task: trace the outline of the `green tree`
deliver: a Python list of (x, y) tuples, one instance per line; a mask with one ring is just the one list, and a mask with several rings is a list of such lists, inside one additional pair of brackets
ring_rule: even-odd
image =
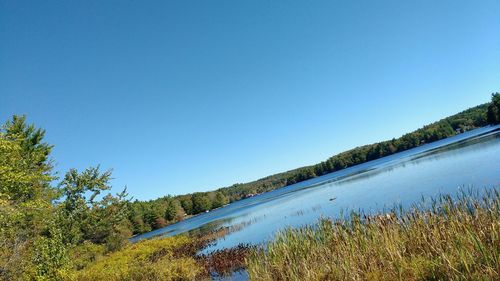
[(179, 198), (182, 208), (185, 210), (186, 214), (190, 215), (194, 214), (192, 196), (190, 195), (183, 195), (185, 196), (180, 196)]
[(132, 203), (129, 204), (129, 220), (131, 224), (131, 229), (134, 235), (135, 234), (142, 233), (151, 231), (152, 229), (150, 225), (145, 222), (144, 217), (146, 205), (147, 203), (136, 200)]
[(49, 156), (52, 150), (53, 146), (42, 141), (45, 135), (45, 130), (40, 128), (36, 128), (34, 124), (28, 125), (26, 123), (26, 116), (22, 116), (14, 115), (11, 120), (7, 121), (4, 126), (5, 137), (8, 139), (15, 139), (19, 141), (24, 156), (29, 157), (32, 166), (42, 166), (42, 170), (49, 173), (52, 168), (51, 162), (49, 160)]
[(209, 197), (206, 193), (196, 193), (192, 195), (193, 207), (194, 214), (204, 212), (211, 209), (211, 201)]
[[(0, 248), (0, 280), (13, 280), (23, 278), (48, 278), (43, 270), (38, 270), (36, 254), (40, 252), (37, 246), (41, 240), (49, 244), (57, 242), (57, 237), (52, 235), (48, 228), (54, 218), (52, 204), (56, 194), (49, 184), (53, 179), (49, 157), (52, 147), (43, 141), (44, 132), (33, 125), (26, 125), (25, 117), (14, 116), (11, 120), (7, 121), (0, 129)], [(53, 264), (54, 270), (58, 270), (66, 260), (64, 258)], [(64, 256), (65, 250), (59, 251)]]
[(223, 193), (219, 191), (216, 191), (215, 193), (215, 197), (212, 204), (212, 208), (216, 208), (221, 207), (229, 203), (229, 199)]
[(86, 240), (99, 244), (105, 244), (107, 251), (114, 251), (120, 249), (128, 243), (127, 239), (132, 235), (130, 222), (128, 220), (129, 213), (128, 194), (125, 188), (123, 191), (114, 196), (110, 194), (105, 195), (103, 199), (94, 203), (90, 211), (90, 221), (85, 225), (84, 231)]
[(12, 119), (6, 122), (2, 127), (0, 134), (2, 141), (0, 149), (2, 152), (0, 156), (0, 193), (8, 195), (10, 199), (17, 202), (28, 201), (39, 199), (48, 200), (52, 200), (56, 195), (54, 191), (50, 186), (50, 181), (54, 179), (52, 175), (52, 162), (48, 159), (53, 146), (43, 142), (45, 131), (38, 129), (33, 125), (27, 125), (25, 116), (18, 116), (14, 115)]
[(181, 204), (178, 200), (170, 198), (168, 198), (167, 202), (167, 206), (165, 212), (165, 218), (167, 221), (171, 221), (178, 220), (179, 217), (183, 215), (183, 210), (181, 206)]
[(69, 170), (66, 174), (63, 180), (59, 185), (64, 196), (64, 200), (60, 205), (60, 224), (63, 230), (65, 242), (76, 246), (84, 241), (90, 241), (94, 243), (106, 244), (110, 250), (114, 250), (120, 247), (124, 244), (127, 237), (131, 234), (130, 229), (128, 209), (128, 202), (126, 190), (114, 196), (110, 194), (105, 195), (101, 200), (96, 200), (97, 196), (102, 192), (111, 189), (109, 182), (111, 178), (111, 171), (100, 172), (99, 166), (88, 168), (81, 173), (74, 169)]
[(75, 245), (83, 242), (88, 231), (90, 231), (85, 229), (91, 228), (87, 224), (92, 219), (90, 216), (91, 207), (95, 204), (94, 199), (103, 191), (111, 188), (108, 183), (111, 177), (111, 171), (107, 171), (103, 173), (99, 172), (99, 167), (90, 167), (80, 173), (75, 169), (70, 169), (65, 175), (59, 186), (64, 197), (64, 201), (60, 205), (60, 223), (64, 230), (65, 242)]
[(499, 124), (500, 122), (500, 93), (493, 93), (491, 103), (488, 107), (487, 114), (487, 119), (488, 123), (493, 124)]

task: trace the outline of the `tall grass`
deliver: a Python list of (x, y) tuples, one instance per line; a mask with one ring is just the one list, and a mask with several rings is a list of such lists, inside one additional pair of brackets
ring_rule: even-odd
[(251, 280), (500, 280), (500, 198), (498, 190), (491, 190), (481, 194), (462, 193), (454, 200), (449, 196), (441, 196), (429, 202), (426, 209), (416, 206), (405, 211), (395, 209), (385, 214), (371, 215), (352, 213), (349, 219), (330, 220), (322, 219), (314, 226), (295, 229), (288, 229), (277, 234), (274, 240), (262, 248), (254, 251), (247, 260), (247, 267)]

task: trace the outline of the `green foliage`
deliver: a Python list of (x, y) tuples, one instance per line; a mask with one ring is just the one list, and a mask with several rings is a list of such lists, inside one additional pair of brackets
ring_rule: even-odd
[[(0, 280), (66, 280), (72, 264), (67, 252), (84, 241), (100, 244), (108, 251), (114, 251), (124, 246), (131, 234), (128, 219), (128, 206), (127, 195), (125, 191), (116, 196), (106, 195), (100, 200), (95, 200), (101, 192), (110, 188), (108, 184), (111, 175), (110, 171), (101, 173), (98, 168), (90, 168), (79, 174), (74, 168), (67, 173), (58, 191), (50, 185), (55, 178), (52, 174), (52, 164), (50, 158), (51, 146), (43, 141), (44, 131), (26, 123), (26, 117), (15, 116), (5, 124), (0, 131), (0, 249)], [(62, 202), (55, 203), (58, 195), (63, 195)]]
[(52, 150), (53, 146), (43, 142), (45, 131), (39, 128), (36, 128), (33, 124), (29, 125), (26, 124), (26, 116), (20, 116), (14, 115), (11, 120), (7, 121), (3, 127), (4, 132), (6, 139), (19, 141), (24, 158), (29, 160), (31, 167), (39, 166), (43, 166), (38, 168), (45, 172), (49, 172), (51, 170), (52, 166), (49, 160), (49, 156)]
[(32, 125), (26, 125), (25, 121), (25, 117), (20, 117), (14, 116), (12, 120), (5, 123), (0, 131), (0, 194), (5, 194), (11, 201), (20, 202), (34, 200), (42, 198), (46, 200), (52, 199), (54, 195), (53, 191), (49, 186), (49, 182), (54, 179), (51, 173), (52, 166), (48, 158), (52, 146), (42, 142), (44, 131), (37, 129)]
[(185, 210), (186, 214), (190, 215), (194, 214), (192, 198), (191, 195), (185, 195), (183, 196), (179, 196), (179, 199), (181, 203), (182, 208)]
[(211, 209), (211, 201), (208, 195), (204, 193), (196, 193), (192, 195), (193, 206), (193, 210), (195, 213), (199, 213), (204, 212)]
[(147, 232), (152, 230), (150, 224), (145, 221), (146, 213), (146, 209), (149, 205), (145, 202), (141, 202), (136, 200), (136, 201), (130, 204), (129, 205), (130, 212), (129, 215), (129, 220), (131, 224), (132, 228), (132, 231), (134, 234)]
[(167, 206), (165, 212), (165, 219), (168, 221), (177, 221), (181, 219), (182, 219), (184, 211), (179, 200), (173, 199), (167, 201)]
[[(93, 204), (96, 197), (101, 191), (110, 190), (109, 182), (111, 178), (111, 171), (107, 171), (102, 173), (99, 171), (99, 167), (90, 167), (80, 173), (75, 169), (70, 169), (66, 174), (63, 180), (60, 184), (65, 198), (64, 204), (64, 208), (70, 212), (73, 212), (79, 208), (82, 204)], [(86, 194), (87, 192), (91, 194), (88, 200), (86, 198)]]
[(43, 131), (25, 123), (25, 117), (14, 116), (12, 120), (5, 123), (0, 131), (0, 249), (0, 279), (5, 280), (25, 279), (29, 277), (40, 276), (39, 272), (36, 267), (34, 246), (45, 233), (53, 211), (51, 202), (55, 197), (55, 192), (50, 186), (50, 181), (55, 178), (50, 174), (52, 166), (49, 159), (49, 155), (52, 147), (43, 142)]
[(69, 244), (74, 245), (80, 244), (84, 241), (88, 241), (99, 244), (106, 244), (110, 251), (116, 250), (120, 248), (126, 243), (126, 239), (131, 235), (129, 223), (128, 202), (126, 190), (114, 196), (110, 194), (105, 195), (101, 200), (96, 200), (97, 196), (102, 192), (110, 189), (109, 182), (111, 175), (110, 171), (101, 173), (98, 167), (91, 167), (80, 173), (75, 169), (71, 169), (65, 176), (60, 185), (65, 200), (59, 205), (59, 222), (64, 231), (64, 241)]
[[(95, 204), (94, 200), (97, 195), (102, 191), (109, 189), (108, 181), (110, 180), (111, 174), (110, 170), (101, 174), (98, 167), (87, 169), (80, 174), (76, 169), (71, 169), (66, 173), (64, 178), (60, 185), (61, 191), (64, 197), (64, 201), (59, 206), (59, 216), (60, 224), (65, 230), (65, 242), (74, 245), (78, 244), (89, 238), (87, 234), (95, 230), (88, 224), (93, 224), (91, 213), (92, 208)], [(90, 194), (90, 198), (86, 199), (88, 194)], [(98, 211), (97, 207), (95, 210)]]
[(211, 194), (214, 194), (214, 198), (210, 200), (212, 200), (212, 208), (218, 208), (223, 206), (229, 203), (229, 200), (222, 192), (218, 191), (214, 193)]
[(491, 124), (499, 124), (500, 122), (500, 93), (493, 93), (492, 95), (492, 99), (491, 103), (488, 107), (487, 116), (487, 121)]
[(102, 200), (93, 204), (93, 207), (90, 213), (90, 220), (86, 225), (84, 237), (92, 242), (100, 244), (105, 244), (108, 251), (115, 251), (120, 249), (128, 243), (127, 239), (131, 236), (130, 225), (128, 218), (128, 202), (126, 190), (114, 196), (110, 194), (106, 195)]
[(51, 222), (46, 234), (38, 237), (35, 241), (33, 246), (34, 250), (34, 256), (33, 261), (36, 266), (36, 272), (34, 276), (36, 280), (65, 280), (69, 277), (70, 265), (67, 246), (63, 242), (63, 236), (61, 232), (61, 229), (57, 228), (53, 221)]

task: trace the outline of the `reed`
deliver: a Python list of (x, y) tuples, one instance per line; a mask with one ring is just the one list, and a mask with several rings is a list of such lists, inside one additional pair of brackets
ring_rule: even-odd
[(320, 219), (316, 225), (297, 229), (287, 229), (278, 233), (273, 241), (253, 251), (246, 260), (247, 268), (251, 280), (500, 280), (500, 196), (497, 189), (487, 191), (462, 193), (454, 197), (442, 196), (429, 200), (425, 200), (409, 209), (396, 208), (384, 214), (368, 215), (353, 211), (347, 219)]

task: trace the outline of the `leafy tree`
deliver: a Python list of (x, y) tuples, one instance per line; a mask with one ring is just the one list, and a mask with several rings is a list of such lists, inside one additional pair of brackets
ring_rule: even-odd
[(49, 160), (49, 156), (52, 150), (53, 146), (42, 141), (45, 135), (45, 130), (40, 128), (36, 128), (34, 124), (28, 125), (26, 123), (26, 116), (20, 116), (14, 115), (11, 120), (7, 121), (4, 126), (5, 137), (8, 139), (15, 139), (19, 141), (24, 156), (30, 158), (30, 164), (34, 166), (43, 166), (42, 170), (49, 173), (52, 168), (51, 162)]
[(196, 193), (192, 195), (193, 206), (193, 210), (195, 213), (199, 213), (204, 212), (211, 209), (212, 204), (211, 203), (210, 199), (206, 193)]
[(143, 217), (144, 217), (146, 205), (147, 203), (136, 200), (132, 203), (129, 204), (129, 220), (131, 224), (131, 229), (134, 234), (142, 233), (151, 231), (152, 229), (150, 225), (146, 223)]
[(165, 212), (165, 218), (167, 221), (171, 221), (178, 220), (179, 216), (182, 216), (183, 214), (183, 210), (181, 206), (181, 203), (177, 200), (169, 198), (167, 202), (167, 206)]
[[(102, 191), (110, 189), (109, 182), (111, 175), (111, 171), (107, 171), (101, 174), (98, 167), (91, 167), (80, 173), (75, 169), (70, 169), (65, 175), (59, 186), (65, 199), (60, 206), (60, 217), (61, 225), (65, 230), (65, 242), (75, 245), (80, 243), (84, 240), (89, 227), (86, 223), (90, 223), (91, 218), (90, 213), (91, 209), (94, 204), (94, 200)], [(90, 194), (90, 198), (86, 197)]]
[(127, 243), (127, 239), (131, 236), (131, 226), (128, 220), (128, 195), (125, 188), (123, 191), (115, 196), (108, 194), (101, 200), (93, 204), (90, 214), (90, 219), (89, 223), (85, 225), (88, 229), (84, 229), (85, 237), (88, 240), (98, 244), (105, 244), (108, 251), (114, 251), (120, 249)]
[(49, 159), (49, 155), (53, 147), (43, 141), (44, 131), (36, 128), (32, 125), (27, 125), (25, 116), (13, 116), (12, 120), (7, 121), (2, 127), (0, 134), (1, 141), (0, 168), (0, 193), (8, 195), (10, 199), (17, 202), (34, 200), (39, 199), (50, 200), (55, 197), (54, 191), (49, 185), (54, 178), (51, 173), (52, 171), (52, 165)]
[(228, 198), (221, 192), (220, 191), (216, 191), (214, 197), (214, 198), (212, 202), (212, 208), (218, 208), (223, 206), (229, 202)]
[(493, 94), (492, 95), (492, 99), (491, 103), (488, 107), (487, 116), (487, 121), (491, 124), (499, 124), (500, 122), (500, 93), (495, 93)]
[(49, 155), (52, 147), (43, 142), (44, 132), (31, 125), (26, 125), (25, 117), (14, 116), (11, 120), (5, 123), (0, 130), (0, 249), (0, 280), (11, 280), (19, 278), (31, 278), (35, 276), (43, 277), (43, 271), (37, 271), (35, 255), (38, 251), (35, 246), (41, 238), (48, 243), (55, 242), (57, 238), (51, 236), (47, 229), (53, 218), (53, 209), (51, 203), (56, 194), (50, 186), (50, 181), (54, 178), (51, 173), (52, 166), (49, 159)]
[(125, 243), (126, 238), (131, 234), (128, 218), (128, 203), (126, 189), (115, 197), (110, 194), (105, 195), (101, 200), (96, 201), (97, 196), (102, 192), (111, 189), (109, 182), (111, 178), (111, 171), (100, 172), (99, 167), (89, 167), (80, 174), (76, 169), (72, 169), (67, 172), (63, 180), (59, 185), (64, 196), (64, 200), (60, 205), (60, 225), (64, 230), (65, 238), (65, 242), (75, 245), (79, 244), (86, 240), (95, 243), (105, 243), (109, 246), (109, 250), (115, 250)]
[(180, 196), (179, 198), (182, 208), (185, 210), (186, 214), (190, 215), (194, 213), (192, 197), (191, 195), (183, 195), (185, 196)]

